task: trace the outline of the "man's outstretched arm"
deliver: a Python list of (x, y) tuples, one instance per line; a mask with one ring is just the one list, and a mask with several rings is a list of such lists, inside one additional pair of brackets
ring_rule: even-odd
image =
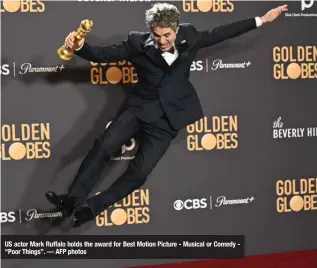
[(130, 56), (130, 51), (129, 40), (131, 33), (129, 35), (127, 39), (123, 41), (118, 44), (115, 44), (107, 46), (93, 46), (86, 42), (85, 39), (81, 39), (77, 45), (76, 38), (76, 32), (72, 32), (65, 38), (65, 46), (74, 49), (74, 53), (85, 60), (94, 62), (99, 63), (104, 63), (115, 62), (124, 60), (128, 60)]
[(269, 11), (262, 17), (250, 18), (235, 22), (220, 26), (210, 30), (205, 30), (197, 31), (198, 35), (198, 41), (201, 48), (212, 46), (231, 38), (236, 37), (243, 34), (248, 32), (266, 23), (274, 21), (281, 13), (287, 11), (287, 5), (283, 5), (273, 9)]
[(89, 61), (97, 63), (103, 63), (116, 62), (128, 59), (130, 55), (130, 51), (127, 39), (121, 42), (122, 43), (106, 46), (93, 46), (88, 43), (89, 42), (84, 42), (81, 47), (75, 50), (75, 54), (84, 59), (88, 61)]

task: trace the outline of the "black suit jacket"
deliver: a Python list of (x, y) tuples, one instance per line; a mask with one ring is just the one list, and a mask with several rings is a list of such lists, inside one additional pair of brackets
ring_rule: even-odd
[(199, 30), (189, 23), (180, 25), (175, 44), (179, 54), (177, 59), (170, 67), (157, 49), (153, 45), (153, 41), (149, 32), (130, 32), (127, 39), (116, 45), (112, 45), (104, 47), (89, 45), (86, 41), (80, 50), (74, 53), (89, 61), (100, 63), (115, 62), (123, 60), (127, 60), (131, 62), (137, 71), (138, 81), (132, 92), (130, 97), (126, 104), (128, 109), (136, 113), (139, 118), (148, 122), (154, 122), (165, 112), (172, 126), (177, 130), (181, 129), (203, 117), (203, 113), (201, 105), (195, 89), (189, 80), (190, 68), (192, 62), (200, 49), (214, 45), (247, 32), (256, 28), (256, 23), (255, 18), (250, 18), (220, 26), (210, 30)]

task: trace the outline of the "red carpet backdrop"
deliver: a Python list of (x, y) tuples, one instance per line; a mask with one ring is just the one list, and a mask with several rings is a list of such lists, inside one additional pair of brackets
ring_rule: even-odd
[[(81, 162), (92, 145), (96, 136), (108, 126), (137, 81), (137, 75), (133, 66), (127, 61), (104, 64), (89, 62), (75, 56), (69, 61), (60, 60), (56, 51), (63, 43), (69, 32), (77, 30), (82, 19), (92, 19), (94, 24), (87, 38), (89, 44), (108, 45), (117, 43), (126, 38), (129, 31), (147, 31), (144, 18), (145, 10), (153, 4), (149, 1), (29, 1), (1, 2), (1, 81), (2, 93), (1, 158), (2, 162), (1, 213), (2, 234), (13, 235), (25, 234), (74, 235), (196, 234), (201, 235), (226, 234), (245, 234), (245, 251), (248, 256), (264, 254), (317, 249), (317, 169), (316, 162), (317, 128), (317, 35), (317, 3), (302, 10), (301, 1), (280, 2), (274, 1), (187, 1), (172, 1), (181, 10), (181, 22), (190, 22), (200, 29), (207, 29), (249, 17), (262, 16), (269, 10), (285, 3), (289, 4), (289, 11), (271, 24), (267, 24), (244, 35), (201, 51), (191, 65), (191, 81), (196, 88), (205, 112), (205, 117), (181, 131), (142, 188), (102, 213), (91, 223), (66, 232), (41, 220), (41, 212), (52, 209), (43, 194), (50, 189), (62, 194), (71, 182)], [(4, 260), (3, 267), (30, 267), (34, 268), (63, 266), (74, 267), (127, 267), (175, 262), (184, 260), (25, 260)], [(100, 181), (91, 194), (95, 195), (113, 182), (124, 170), (129, 160), (133, 158), (138, 147), (138, 140), (135, 136), (112, 159), (111, 169), (105, 170)]]

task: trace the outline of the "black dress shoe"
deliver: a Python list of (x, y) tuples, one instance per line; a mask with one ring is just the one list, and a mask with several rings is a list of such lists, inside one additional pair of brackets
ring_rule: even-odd
[(95, 217), (92, 212), (88, 207), (83, 207), (75, 210), (74, 214), (73, 223), (73, 228), (75, 228), (79, 227), (85, 223), (86, 223), (94, 219)]
[(77, 198), (71, 196), (65, 195), (58, 195), (55, 193), (51, 191), (45, 193), (47, 200), (58, 208), (62, 210), (66, 215), (67, 216), (71, 215), (71, 214), (75, 208), (76, 204)]

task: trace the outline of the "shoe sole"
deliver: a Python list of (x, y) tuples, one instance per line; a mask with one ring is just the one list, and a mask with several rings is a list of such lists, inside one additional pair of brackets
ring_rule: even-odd
[(63, 210), (63, 212), (67, 215), (65, 216), (69, 216), (73, 213), (71, 212), (69, 213), (65, 207), (61, 204), (60, 203), (56, 203), (49, 198), (51, 197), (49, 197), (46, 195), (45, 194), (46, 199), (53, 205), (57, 207), (59, 209)]

